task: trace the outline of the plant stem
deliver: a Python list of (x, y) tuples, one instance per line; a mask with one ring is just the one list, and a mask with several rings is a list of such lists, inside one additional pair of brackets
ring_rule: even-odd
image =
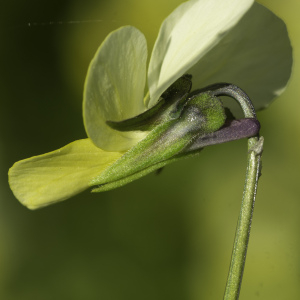
[(230, 267), (224, 296), (224, 300), (237, 300), (239, 296), (242, 280), (246, 256), (250, 233), (252, 219), (259, 176), (260, 175), (261, 157), (263, 146), (263, 137), (257, 138), (258, 137), (248, 138), (248, 152), (247, 167), (243, 198), (239, 217), (236, 232)]

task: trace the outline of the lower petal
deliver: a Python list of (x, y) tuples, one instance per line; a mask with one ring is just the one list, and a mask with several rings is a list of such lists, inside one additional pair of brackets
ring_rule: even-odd
[(31, 209), (36, 209), (57, 202), (65, 200), (87, 189), (92, 178), (98, 175), (124, 154), (121, 152), (107, 152), (100, 149), (93, 144), (90, 139), (85, 139), (73, 142), (58, 150), (48, 153), (23, 160), (15, 163), (9, 171), (9, 183), (12, 190), (17, 199), (24, 205)]

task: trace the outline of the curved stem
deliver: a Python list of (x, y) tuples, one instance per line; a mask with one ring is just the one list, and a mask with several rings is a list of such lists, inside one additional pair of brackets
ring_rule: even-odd
[(244, 268), (250, 233), (253, 212), (254, 208), (257, 186), (260, 173), (261, 160), (261, 156), (263, 148), (263, 137), (258, 138), (254, 137), (255, 138), (249, 138), (248, 143), (248, 159), (245, 184), (240, 214), (238, 221), (236, 233), (229, 272), (224, 296), (224, 300), (237, 300), (239, 296)]
[[(247, 167), (243, 198), (241, 206), (240, 215), (238, 221), (235, 238), (231, 261), (224, 297), (224, 300), (237, 300), (239, 296), (245, 264), (246, 256), (249, 240), (251, 226), (254, 207), (258, 181), (261, 167), (261, 156), (263, 148), (263, 137), (252, 137), (248, 139), (248, 152)], [(224, 83), (220, 83), (207, 87), (212, 91), (215, 96), (228, 96), (234, 98), (240, 105), (246, 118), (252, 118), (256, 119), (256, 115), (254, 107), (248, 95), (241, 89), (233, 84)]]
[(218, 83), (220, 84), (213, 85), (210, 87), (214, 87), (213, 94), (216, 96), (228, 96), (236, 100), (240, 105), (243, 111), (245, 118), (255, 118), (256, 120), (256, 113), (253, 105), (249, 97), (248, 96), (242, 89), (235, 85), (226, 83)]

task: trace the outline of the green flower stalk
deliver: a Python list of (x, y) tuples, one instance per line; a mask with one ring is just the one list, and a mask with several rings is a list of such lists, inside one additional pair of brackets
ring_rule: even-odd
[[(251, 136), (242, 133), (241, 126), (246, 133), (248, 126), (255, 129), (251, 134), (256, 135), (259, 127), (250, 121), (234, 121), (226, 120), (223, 107), (218, 97), (212, 95), (210, 89), (202, 88), (218, 82), (232, 82), (245, 90), (250, 97), (256, 110), (264, 108), (284, 90), (290, 76), (292, 63), (292, 51), (284, 23), (270, 11), (252, 0), (234, 0), (229, 3), (219, 0), (190, 0), (182, 4), (167, 17), (161, 27), (147, 68), (146, 69), (147, 51), (146, 39), (140, 31), (130, 26), (123, 27), (109, 34), (98, 50), (89, 67), (84, 89), (83, 110), (84, 123), (88, 138), (71, 143), (60, 149), (46, 154), (19, 161), (9, 170), (9, 183), (14, 194), (19, 201), (30, 209), (34, 209), (67, 199), (90, 187), (94, 187), (94, 191), (106, 190), (123, 185), (173, 161), (191, 155), (208, 145)], [(144, 95), (146, 82), (149, 90)], [(194, 90), (190, 90), (192, 77)], [(185, 73), (191, 75), (182, 77)]]

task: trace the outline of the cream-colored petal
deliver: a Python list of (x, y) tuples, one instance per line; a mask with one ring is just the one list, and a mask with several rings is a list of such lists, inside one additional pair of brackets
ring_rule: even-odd
[(12, 190), (17, 199), (24, 205), (31, 209), (35, 209), (57, 202), (65, 200), (87, 189), (92, 178), (98, 175), (124, 154), (117, 152), (106, 152), (94, 146), (90, 139), (85, 139), (73, 142), (58, 150), (38, 156), (23, 160), (15, 163), (9, 171), (9, 183)]
[(150, 93), (150, 101), (149, 106), (153, 106), (162, 92), (173, 82), (182, 75), (196, 63), (213, 47), (221, 40), (224, 36), (241, 18), (253, 4), (253, 0), (233, 0), (229, 1), (219, 0), (190, 0), (179, 6), (163, 23), (156, 41), (150, 62), (148, 74), (148, 82)]
[(292, 49), (286, 27), (283, 21), (262, 5), (255, 3), (253, 6), (235, 27), (226, 35), (222, 41), (205, 56), (191, 69), (187, 72), (193, 75), (193, 89), (204, 87), (210, 84), (221, 82), (228, 82), (237, 85), (244, 90), (248, 94), (257, 110), (265, 107), (277, 96), (283, 91), (290, 77), (291, 73), (293, 59), (292, 56)]
[(146, 72), (147, 48), (145, 37), (140, 31), (135, 28), (130, 26), (125, 26), (109, 34), (98, 50), (90, 65), (85, 83), (83, 107), (84, 124), (88, 135), (95, 145), (106, 151), (123, 151), (130, 148), (147, 134), (138, 132), (121, 132), (111, 129), (106, 123), (107, 120), (118, 121), (130, 118), (143, 112), (145, 108), (143, 103)]

